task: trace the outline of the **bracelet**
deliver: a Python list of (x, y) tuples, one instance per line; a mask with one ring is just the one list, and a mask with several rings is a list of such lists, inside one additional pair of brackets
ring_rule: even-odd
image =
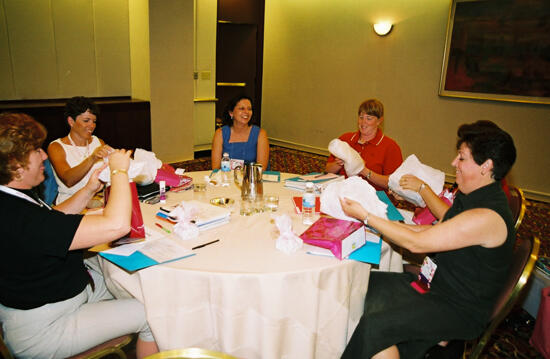
[(369, 216), (367, 211), (367, 214), (364, 220), (363, 221), (363, 222), (365, 226), (368, 226), (368, 222)]
[(420, 184), (418, 191), (417, 189), (417, 193), (419, 193), (426, 187), (425, 183), (421, 183), (421, 186)]
[(369, 169), (369, 171), (366, 177), (367, 180), (370, 180), (372, 174), (372, 170)]
[(111, 171), (111, 176), (113, 176), (118, 173), (123, 173), (127, 174), (127, 170), (125, 169), (116, 169)]

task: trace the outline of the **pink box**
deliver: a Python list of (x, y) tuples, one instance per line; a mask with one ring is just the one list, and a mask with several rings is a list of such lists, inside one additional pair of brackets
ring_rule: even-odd
[(363, 223), (338, 219), (330, 217), (322, 216), (305, 231), (299, 237), (306, 243), (328, 249), (339, 259), (347, 257), (350, 253), (364, 245), (366, 241), (366, 236)]

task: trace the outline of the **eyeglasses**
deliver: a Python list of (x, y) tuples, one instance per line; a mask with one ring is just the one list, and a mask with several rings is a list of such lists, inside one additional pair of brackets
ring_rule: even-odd
[(359, 114), (359, 118), (363, 119), (364, 120), (374, 120), (378, 119), (378, 117), (374, 115), (370, 115), (366, 113), (363, 112)]

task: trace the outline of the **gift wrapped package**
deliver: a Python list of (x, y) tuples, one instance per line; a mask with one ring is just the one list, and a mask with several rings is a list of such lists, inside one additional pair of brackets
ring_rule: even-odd
[(326, 217), (322, 216), (315, 222), (303, 233), (299, 237), (306, 243), (328, 249), (339, 259), (345, 258), (352, 252), (365, 244), (366, 238), (363, 223), (359, 222), (338, 219), (330, 217)]

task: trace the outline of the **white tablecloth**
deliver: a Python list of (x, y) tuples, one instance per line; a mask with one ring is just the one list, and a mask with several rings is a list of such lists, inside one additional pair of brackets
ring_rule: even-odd
[[(277, 250), (274, 245), (278, 232), (269, 212), (246, 217), (239, 215), (240, 192), (234, 183), (229, 187), (207, 187), (206, 194), (189, 191), (168, 194), (167, 206), (178, 203), (182, 200), (196, 199), (206, 201), (219, 196), (231, 197), (235, 200), (230, 223), (202, 232), (198, 239), (183, 242), (189, 247), (220, 238), (219, 242), (196, 250), (197, 255), (174, 262), (148, 268), (130, 274), (104, 259), (102, 263), (109, 287), (118, 296), (132, 295), (144, 303), (149, 324), (161, 350), (189, 347), (200, 347), (224, 352), (242, 358), (280, 359), (339, 358), (362, 314), (371, 265), (359, 262), (306, 254), (304, 249), (289, 255)], [(306, 228), (299, 215), (295, 213), (291, 198), (302, 193), (284, 188), (282, 183), (264, 183), (264, 194), (279, 194), (279, 211), (273, 215), (289, 214), (293, 221), (294, 232), (300, 235)], [(401, 256), (384, 243), (380, 269), (402, 271)], [(141, 205), (145, 225), (160, 231), (154, 224), (154, 216), (161, 205)], [(189, 173), (196, 181), (202, 181), (206, 172)], [(172, 233), (173, 240), (180, 240)], [(282, 174), (282, 180), (290, 175)]]

